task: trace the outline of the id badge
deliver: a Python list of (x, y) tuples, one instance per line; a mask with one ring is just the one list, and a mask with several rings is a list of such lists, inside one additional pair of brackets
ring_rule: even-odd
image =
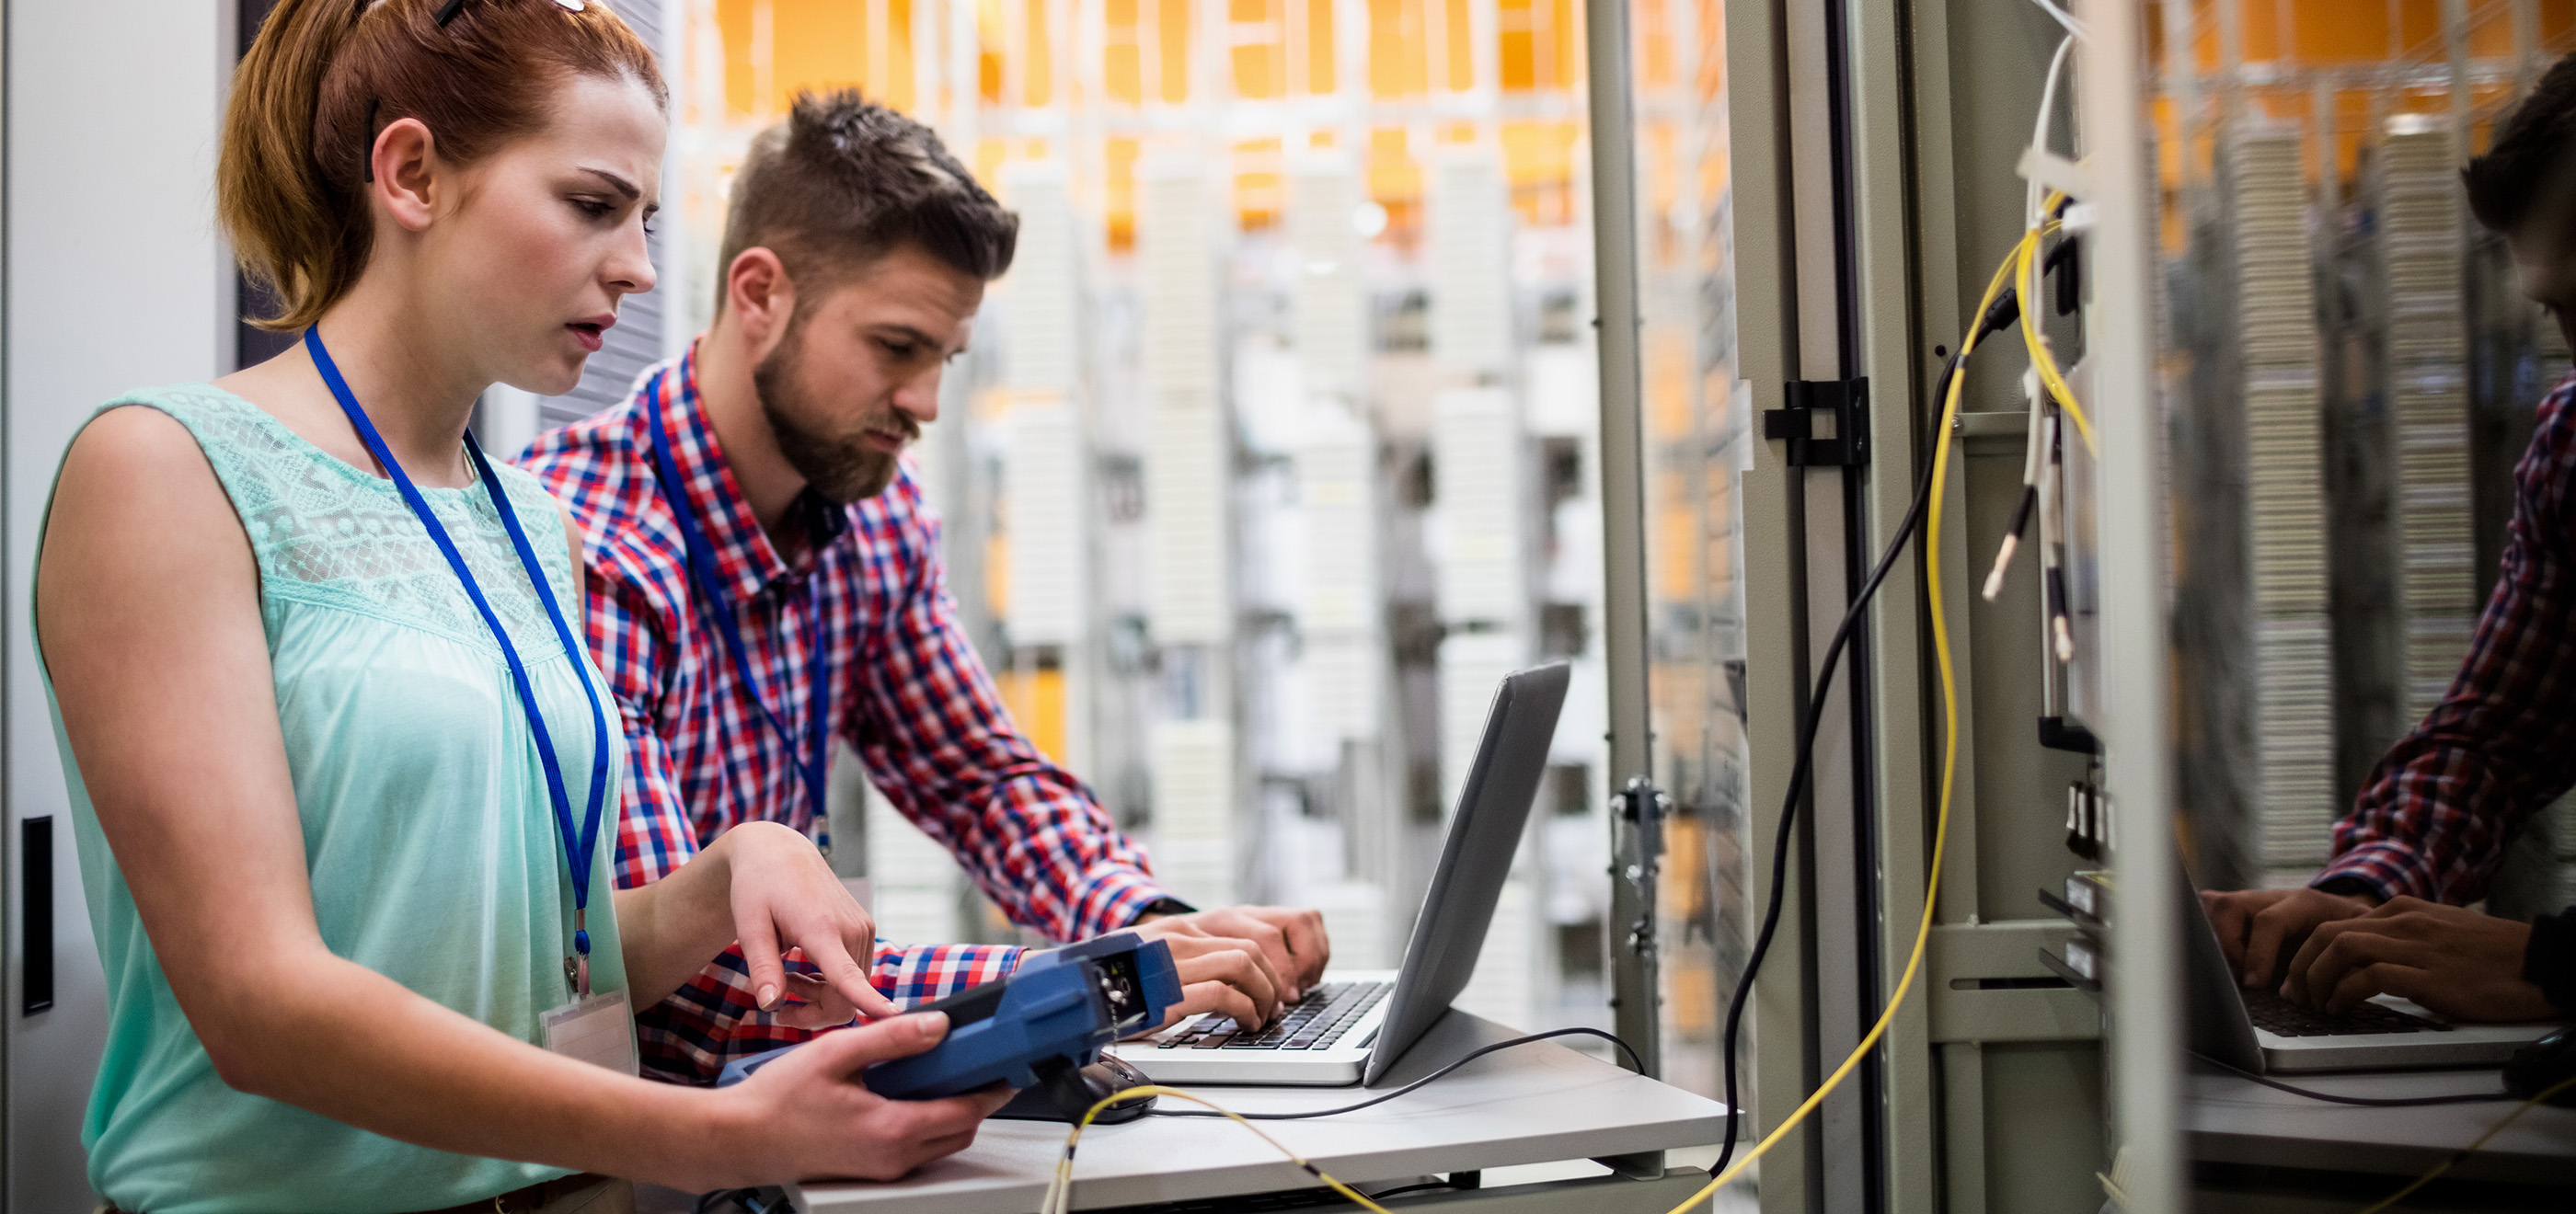
[(611, 991), (580, 998), (542, 1014), (546, 1048), (552, 1052), (632, 1076), (639, 1074), (630, 1009), (624, 991)]

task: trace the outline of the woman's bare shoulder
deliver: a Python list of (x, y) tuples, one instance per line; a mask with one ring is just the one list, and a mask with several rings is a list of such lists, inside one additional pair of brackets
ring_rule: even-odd
[(99, 505), (112, 507), (121, 502), (139, 507), (170, 495), (193, 496), (199, 489), (221, 495), (220, 485), (195, 436), (177, 418), (156, 408), (135, 405), (108, 409), (89, 421), (75, 438), (64, 460), (56, 491), (57, 516), (66, 502), (88, 503), (96, 497)]
[(248, 540), (214, 470), (189, 429), (176, 418), (153, 407), (110, 408), (85, 425), (66, 453), (45, 524), (45, 556), (70, 557), (84, 564), (101, 559), (146, 559), (160, 563), (174, 578), (248, 554)]

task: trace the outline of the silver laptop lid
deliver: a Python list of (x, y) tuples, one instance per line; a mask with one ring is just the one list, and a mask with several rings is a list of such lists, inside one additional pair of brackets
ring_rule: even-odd
[(1464, 781), (1439, 862), (1416, 921), (1382, 1028), (1372, 1045), (1363, 1083), (1374, 1085), (1449, 1008), (1472, 975), (1546, 765), (1569, 680), (1568, 664), (1556, 662), (1507, 675), (1495, 694), (1476, 757)]
[(2242, 1069), (2259, 1073), (2265, 1069), (2264, 1056), (2239, 988), (2239, 977), (2228, 965), (2220, 942), (2201, 905), (2197, 887), (2178, 853), (2174, 865), (2180, 931), (2185, 951), (2188, 1049)]

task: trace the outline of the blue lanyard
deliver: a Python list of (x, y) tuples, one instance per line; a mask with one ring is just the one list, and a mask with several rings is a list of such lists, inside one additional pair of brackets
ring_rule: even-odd
[(464, 438), (467, 452), (500, 517), (521, 562), (590, 701), (594, 738), (586, 814), (576, 832), (556, 751), (521, 657), (448, 533), (374, 428), (325, 348), (316, 328), (307, 328), (304, 341), (314, 363), (364, 444), (383, 467), (441, 552), (489, 628), (509, 667), (515, 690), (536, 741), (573, 888), (576, 958), (566, 958), (567, 976), (580, 996), (589, 995), (586, 911), (593, 857), (602, 821), (610, 751), (606, 715), (587, 669), (587, 651), (571, 630), (498, 477), (470, 433)]
[(826, 792), (828, 775), (830, 659), (818, 593), (807, 587), (813, 665), (804, 754), (798, 755), (798, 740), (781, 715), (760, 693), (734, 611), (730, 609), (712, 546), (687, 501), (684, 483), (670, 449), (661, 402), (668, 367), (656, 373), (646, 388), (654, 458), (661, 491), (681, 530), (691, 581), (715, 623), (745, 695), (752, 700), (777, 736), (786, 744), (805, 786), (811, 815), (823, 832), (818, 842), (828, 853), (829, 843)]

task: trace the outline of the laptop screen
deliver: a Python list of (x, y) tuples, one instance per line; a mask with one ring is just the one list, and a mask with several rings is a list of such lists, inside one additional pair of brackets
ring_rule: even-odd
[(1471, 977), (1544, 772), (1569, 679), (1569, 666), (1559, 661), (1508, 675), (1495, 694), (1477, 754), (1464, 783), (1439, 861), (1406, 951), (1388, 1014), (1373, 1046), (1363, 1083), (1374, 1083), (1445, 1013)]

